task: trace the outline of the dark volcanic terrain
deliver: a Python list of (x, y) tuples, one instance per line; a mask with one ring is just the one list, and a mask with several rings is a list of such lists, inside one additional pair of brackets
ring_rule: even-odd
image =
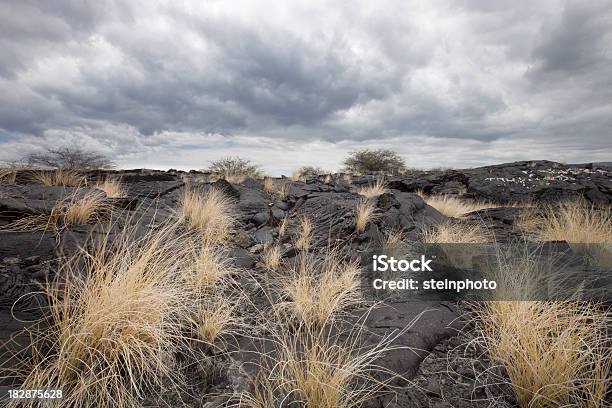
[[(544, 161), (529, 161), (461, 170), (411, 171), (404, 175), (385, 176), (387, 192), (374, 199), (378, 214), (362, 233), (355, 230), (355, 209), (360, 200), (359, 189), (377, 181), (378, 175), (346, 176), (341, 174), (314, 176), (302, 181), (275, 179), (284, 189), (282, 194), (264, 191), (263, 181), (248, 178), (237, 184), (220, 179), (209, 183), (208, 174), (200, 172), (133, 170), (87, 173), (88, 187), (45, 186), (34, 182), (29, 171), (18, 172), (14, 183), (4, 183), (0, 188), (0, 343), (11, 339), (25, 346), (28, 340), (18, 332), (40, 314), (39, 306), (45, 304), (45, 297), (39, 293), (46, 282), (56, 277), (58, 254), (71, 254), (90, 238), (108, 233), (103, 225), (113, 225), (107, 238), (112, 241), (127, 219), (135, 220), (143, 235), (180, 211), (181, 198), (187, 188), (197, 191), (218, 188), (233, 199), (237, 225), (226, 245), (234, 265), (247, 272), (237, 279), (255, 306), (263, 307), (273, 296), (267, 290), (269, 273), (262, 263), (262, 254), (267, 244), (276, 243), (281, 247), (283, 263), (290, 264), (298, 253), (294, 241), (302, 216), (308, 216), (313, 225), (310, 253), (323, 252), (329, 243), (355, 256), (380, 245), (389, 231), (402, 231), (406, 240), (417, 240), (421, 231), (445, 222), (449, 218), (427, 204), (422, 195), (451, 195), (463, 200), (495, 203), (494, 208), (485, 208), (463, 216), (464, 222), (484, 222), (500, 242), (519, 235), (513, 224), (527, 208), (579, 198), (606, 209), (612, 203), (612, 170), (591, 164), (569, 165)], [(460, 305), (447, 302), (420, 302), (415, 301), (375, 306), (364, 319), (370, 335), (366, 341), (374, 342), (395, 329), (402, 330), (409, 326), (393, 343), (404, 347), (385, 354), (376, 364), (402, 375), (405, 380), (393, 382), (397, 392), (364, 403), (364, 407), (453, 407), (488, 406), (494, 398), (497, 406), (515, 406), (513, 399), (500, 397), (505, 391), (487, 381), (488, 363), (480, 351), (468, 348), (471, 328)], [(215, 360), (210, 356), (187, 369), (193, 384), (179, 396), (187, 405), (211, 408), (228, 398), (208, 395), (246, 392), (257, 370), (255, 349), (266, 348), (265, 340), (256, 340), (238, 333), (227, 344), (227, 353)], [(13, 224), (29, 216), (50, 214), (59, 201), (95, 192), (94, 181), (118, 176), (128, 192), (126, 197), (104, 199), (108, 209), (104, 219), (84, 225), (70, 225), (60, 228), (15, 229)], [(289, 221), (287, 233), (279, 237), (279, 226), (286, 217)], [(168, 392), (166, 403), (174, 405), (178, 400), (176, 393)], [(265, 339), (266, 333), (263, 326), (256, 337)], [(362, 312), (356, 309), (349, 318), (358, 318)]]

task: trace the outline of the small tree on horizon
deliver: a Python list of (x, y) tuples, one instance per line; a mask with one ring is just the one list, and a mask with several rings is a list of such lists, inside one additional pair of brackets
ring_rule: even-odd
[(311, 176), (316, 176), (328, 173), (323, 169), (321, 167), (311, 166), (303, 166), (298, 169), (298, 171), (299, 175), (304, 176), (310, 177)]
[(70, 170), (83, 171), (105, 169), (111, 169), (115, 167), (115, 163), (102, 154), (96, 152), (83, 150), (81, 147), (70, 147), (67, 146), (58, 148), (47, 148), (45, 152), (41, 153), (32, 153), (24, 157), (23, 161), (31, 166), (40, 166), (58, 169), (66, 169)]
[(376, 150), (362, 149), (350, 153), (344, 161), (345, 171), (355, 173), (364, 173), (381, 172), (391, 174), (396, 174), (406, 171), (406, 164), (403, 158), (397, 153), (388, 149), (380, 149)]
[(213, 174), (223, 176), (246, 176), (255, 177), (259, 176), (261, 172), (259, 166), (255, 164), (250, 160), (236, 156), (231, 156), (223, 158), (211, 162), (210, 166), (206, 170)]

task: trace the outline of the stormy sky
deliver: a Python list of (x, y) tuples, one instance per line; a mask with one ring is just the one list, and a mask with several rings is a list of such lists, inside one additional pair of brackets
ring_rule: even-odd
[(220, 156), (237, 155), (250, 158), (272, 174), (288, 173), (299, 165), (316, 165), (331, 170), (338, 169), (346, 152), (362, 148), (391, 148), (403, 155), (410, 167), (454, 166), (466, 167), (525, 159), (546, 159), (569, 162), (612, 161), (612, 2), (608, 1), (385, 1), (120, 1), (5, 1), (0, 2), (0, 161), (8, 161), (49, 146), (75, 145), (107, 154), (121, 167), (201, 169)]

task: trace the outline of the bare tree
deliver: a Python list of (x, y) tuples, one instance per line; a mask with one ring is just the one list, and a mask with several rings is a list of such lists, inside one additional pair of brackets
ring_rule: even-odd
[(52, 148), (48, 148), (45, 153), (34, 153), (25, 157), (24, 161), (30, 165), (37, 166), (85, 171), (87, 170), (106, 169), (110, 169), (115, 167), (114, 163), (102, 154), (90, 151), (86, 151), (78, 147), (61, 147), (56, 149)]

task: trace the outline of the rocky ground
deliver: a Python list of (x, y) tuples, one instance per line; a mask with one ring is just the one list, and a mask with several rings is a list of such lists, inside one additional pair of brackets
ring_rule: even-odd
[[(248, 178), (237, 185), (221, 180), (209, 183), (204, 173), (196, 172), (133, 170), (110, 172), (126, 184), (127, 198), (106, 198), (108, 205), (112, 207), (118, 230), (125, 214), (138, 220), (144, 231), (174, 214), (186, 188), (205, 189), (214, 186), (234, 198), (238, 227), (228, 244), (234, 264), (251, 272), (241, 279), (254, 298), (262, 295), (266, 271), (261, 262), (262, 251), (267, 243), (281, 240), (283, 259), (289, 262), (297, 254), (292, 239), (300, 217), (307, 214), (313, 222), (313, 251), (321, 250), (330, 242), (352, 253), (364, 252), (381, 242), (389, 231), (402, 230), (407, 240), (416, 239), (420, 230), (445, 221), (446, 217), (428, 205), (416, 192), (428, 194), (451, 194), (467, 200), (483, 200), (499, 203), (499, 207), (481, 210), (466, 216), (466, 220), (484, 220), (500, 240), (517, 234), (512, 225), (524, 209), (518, 204), (554, 202), (576, 197), (604, 206), (612, 204), (612, 170), (591, 165), (567, 165), (543, 161), (521, 162), (463, 170), (411, 171), (405, 175), (387, 177), (388, 192), (377, 198), (378, 217), (361, 234), (355, 231), (355, 208), (359, 200), (358, 189), (375, 181), (376, 175), (345, 177), (341, 174), (308, 178), (304, 181), (279, 180), (286, 190), (281, 195), (264, 191), (262, 181)], [(413, 325), (394, 341), (407, 348), (387, 353), (378, 364), (403, 376), (407, 381), (396, 385), (395, 392), (366, 403), (366, 407), (436, 407), (515, 406), (510, 393), (489, 383), (486, 374), (489, 366), (483, 350), (468, 346), (472, 333), (463, 316), (466, 311), (451, 303), (405, 302), (376, 307), (367, 317), (366, 324), (373, 337)], [(26, 325), (29, 316), (36, 316), (44, 298), (36, 294), (46, 280), (53, 277), (59, 252), (70, 253), (89, 236), (101, 233), (99, 224), (73, 225), (57, 230), (7, 231), (12, 222), (30, 215), (49, 213), (55, 204), (71, 194), (86, 194), (89, 188), (49, 187), (35, 183), (24, 173), (18, 174), (14, 184), (0, 185), (0, 257), (0, 343), (10, 339), (27, 344), (27, 339), (13, 336)], [(190, 389), (184, 390), (181, 399), (187, 404), (210, 407), (222, 397), (208, 399), (204, 395), (248, 390), (253, 371), (249, 364), (249, 346), (238, 337), (230, 348), (231, 352), (215, 362), (203, 355), (198, 365), (189, 367)], [(286, 216), (290, 220), (288, 233), (279, 239), (279, 225)], [(177, 395), (169, 392), (167, 403), (177, 404)], [(109, 173), (92, 173), (87, 178), (106, 177)]]

